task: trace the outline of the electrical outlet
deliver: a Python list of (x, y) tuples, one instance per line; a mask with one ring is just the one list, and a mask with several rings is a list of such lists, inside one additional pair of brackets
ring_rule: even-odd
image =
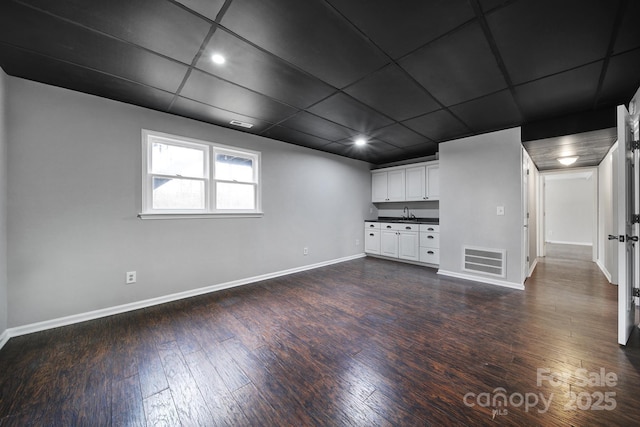
[(355, 240), (355, 245), (358, 246), (360, 245), (360, 240), (358, 239)]
[(126, 284), (131, 284), (136, 283), (137, 277), (136, 271), (131, 271), (126, 273)]
[(505, 210), (504, 206), (497, 206), (497, 212), (496, 212), (498, 216), (502, 216), (505, 215)]
[(304, 247), (303, 250), (303, 255), (306, 255), (304, 256), (308, 255), (309, 251), (308, 247)]

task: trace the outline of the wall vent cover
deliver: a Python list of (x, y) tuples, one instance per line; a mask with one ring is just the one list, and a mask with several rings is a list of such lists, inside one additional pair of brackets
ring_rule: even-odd
[(463, 256), (463, 270), (466, 271), (491, 275), (504, 278), (506, 274), (506, 251), (498, 249), (491, 249), (475, 247), (469, 247), (465, 246)]

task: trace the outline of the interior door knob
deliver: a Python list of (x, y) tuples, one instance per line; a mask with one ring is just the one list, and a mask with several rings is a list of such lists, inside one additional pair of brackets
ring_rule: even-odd
[(614, 235), (608, 235), (608, 240), (618, 240), (618, 236)]

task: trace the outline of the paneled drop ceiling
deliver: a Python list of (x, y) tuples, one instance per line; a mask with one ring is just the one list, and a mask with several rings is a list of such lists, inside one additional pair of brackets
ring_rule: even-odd
[[(595, 111), (629, 101), (640, 84), (640, 2), (627, 0), (395, 0), (3, 0), (0, 4), (0, 65), (7, 74), (162, 111), (378, 164), (434, 155), (440, 143), (457, 138), (552, 119), (570, 114)], [(543, 143), (530, 142), (526, 148), (550, 156)], [(218, 66), (210, 58), (215, 53), (223, 55), (227, 63)], [(234, 127), (232, 120), (253, 124), (251, 129)], [(361, 147), (353, 145), (357, 137), (365, 137), (370, 143)]]

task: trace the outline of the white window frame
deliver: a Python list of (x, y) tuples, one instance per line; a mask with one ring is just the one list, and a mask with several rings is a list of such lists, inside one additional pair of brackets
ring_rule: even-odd
[[(142, 128), (142, 210), (137, 216), (142, 219), (166, 219), (259, 217), (263, 215), (261, 207), (261, 152), (206, 141), (149, 130)], [(204, 209), (153, 209), (153, 181), (154, 177), (187, 179), (204, 181), (205, 191), (205, 204)], [(184, 177), (177, 175), (155, 174), (151, 173), (151, 150), (153, 142), (160, 142), (170, 145), (200, 150), (204, 151), (204, 178), (196, 177)], [(219, 209), (216, 205), (216, 186), (217, 182), (226, 182), (253, 185), (255, 189), (254, 209)], [(227, 154), (251, 159), (253, 163), (253, 181), (232, 181), (215, 179), (215, 160), (217, 154)]]

